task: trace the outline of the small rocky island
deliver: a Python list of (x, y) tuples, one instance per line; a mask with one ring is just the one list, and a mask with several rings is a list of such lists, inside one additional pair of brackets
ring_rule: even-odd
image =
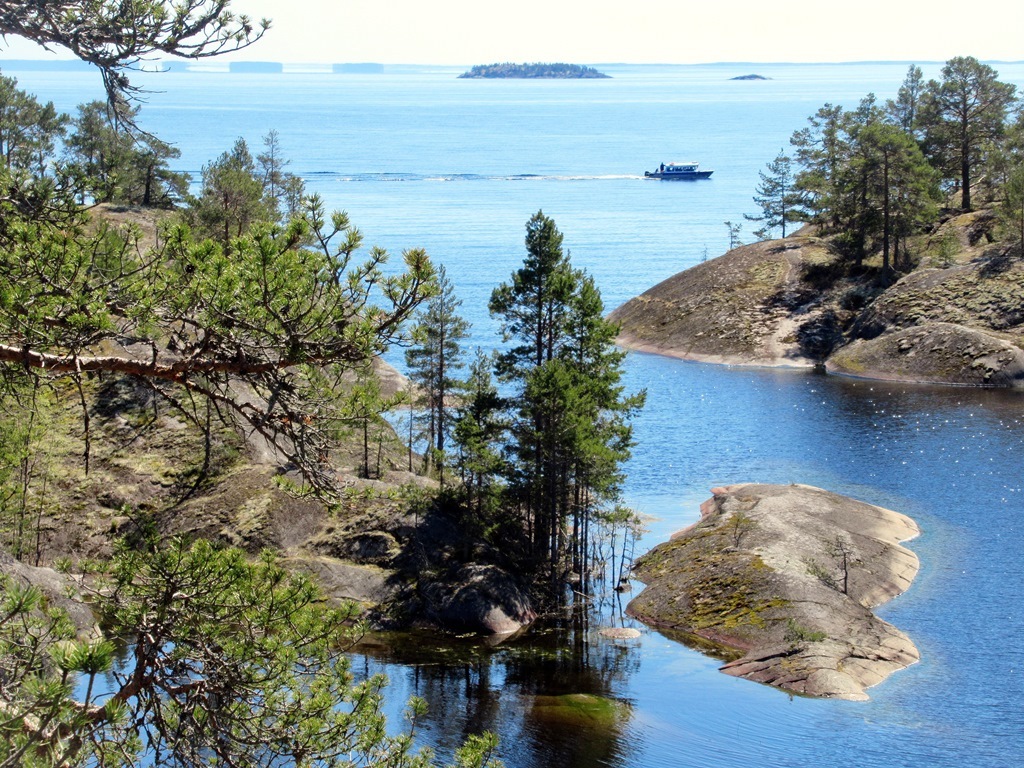
[(465, 79), (496, 79), (509, 78), (532, 79), (602, 79), (611, 77), (591, 67), (564, 63), (525, 63), (519, 64), (506, 62), (487, 65), (477, 65), (457, 77)]
[(874, 615), (871, 609), (906, 591), (919, 569), (918, 557), (899, 543), (918, 536), (918, 526), (907, 516), (810, 486), (743, 484), (712, 489), (713, 497), (701, 506), (701, 520), (637, 560), (635, 575), (648, 586), (627, 607), (627, 613), (657, 628), (684, 633), (683, 637), (725, 659), (724, 672), (808, 696), (862, 700), (868, 698), (865, 689), (919, 660), (918, 650), (904, 633)]
[(730, 78), (730, 80), (737, 81), (766, 81), (772, 79), (763, 75), (755, 74), (747, 74)]

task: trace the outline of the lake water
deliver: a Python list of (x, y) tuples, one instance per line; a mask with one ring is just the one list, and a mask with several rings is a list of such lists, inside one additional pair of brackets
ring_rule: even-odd
[[(912, 544), (923, 566), (911, 590), (879, 611), (917, 643), (923, 661), (874, 688), (866, 703), (806, 700), (720, 674), (714, 660), (648, 628), (637, 641), (615, 642), (557, 625), (493, 650), (471, 643), (401, 655), (402, 644), (356, 657), (357, 668), (389, 674), (395, 717), (408, 694), (425, 695), (432, 707), (420, 738), (445, 754), (467, 734), (488, 727), (501, 735), (501, 755), (509, 766), (990, 766), (1012, 765), (1024, 752), (1024, 424), (1020, 394), (850, 381), (797, 371), (725, 368), (630, 353), (626, 362), (628, 386), (648, 389), (647, 407), (635, 422), (637, 444), (626, 488), (628, 503), (652, 517), (644, 549), (693, 521), (712, 486), (747, 481), (808, 483), (910, 514), (924, 531)], [(193, 173), (243, 135), (255, 152), (264, 133), (275, 128), (296, 172), (333, 207), (346, 209), (369, 243), (399, 251), (421, 246), (446, 265), (481, 347), (498, 344), (485, 306), (491, 290), (522, 263), (524, 222), (539, 209), (556, 219), (575, 264), (593, 273), (610, 309), (689, 265), (724, 252), (729, 238), (723, 221), (743, 222), (759, 172), (823, 102), (854, 106), (868, 92), (892, 98), (906, 71), (907, 64), (607, 67), (614, 79), (593, 81), (459, 81), (454, 69), (405, 67), (377, 75), (173, 73), (143, 78), (153, 92), (143, 110), (143, 126), (183, 149), (178, 167)], [(85, 74), (4, 71), (64, 110), (99, 95), (98, 79)], [(596, 693), (621, 702), (618, 717), (598, 723), (558, 715), (549, 697), (570, 693)], [(643, 172), (663, 161), (690, 159), (716, 170), (710, 181), (672, 184), (643, 180)], [(1002, 79), (1024, 87), (1024, 64), (997, 65)], [(622, 603), (610, 595), (605, 614), (620, 619)], [(753, 71), (772, 80), (731, 81)], [(938, 76), (939, 65), (925, 65), (926, 77)]]

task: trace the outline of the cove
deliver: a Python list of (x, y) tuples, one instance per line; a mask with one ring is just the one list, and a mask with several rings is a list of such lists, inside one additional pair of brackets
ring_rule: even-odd
[[(731, 368), (630, 353), (627, 385), (648, 390), (648, 404), (636, 423), (638, 445), (628, 470), (627, 500), (652, 518), (640, 549), (647, 549), (698, 518), (698, 507), (714, 485), (746, 481), (811, 484), (909, 514), (924, 531), (912, 544), (923, 568), (909, 591), (877, 611), (906, 632), (921, 649), (922, 661), (870, 690), (870, 702), (810, 701), (719, 673), (721, 662), (685, 645), (683, 637), (657, 632), (622, 617), (629, 596), (606, 591), (589, 621), (578, 615), (543, 624), (493, 649), (470, 639), (451, 645), (420, 637), (366, 647), (353, 659), (356, 669), (390, 676), (392, 717), (400, 717), (400, 702), (409, 695), (423, 695), (432, 705), (420, 737), (446, 755), (468, 733), (490, 728), (501, 736), (500, 754), (508, 766), (844, 765), (856, 754), (859, 765), (907, 766), (1000, 765), (1021, 745), (1024, 717), (1013, 703), (1024, 693), (1019, 665), (1021, 615), (1015, 605), (1024, 577), (1020, 561), (1024, 483), (1024, 431), (1019, 396), (1014, 393), (867, 382), (792, 370)], [(637, 640), (612, 640), (598, 635), (599, 626), (624, 624), (642, 630)], [(573, 695), (595, 706), (572, 708)]]

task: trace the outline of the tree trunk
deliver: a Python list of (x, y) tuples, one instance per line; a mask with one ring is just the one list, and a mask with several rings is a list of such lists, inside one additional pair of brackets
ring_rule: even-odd
[(970, 176), (970, 145), (965, 137), (961, 146), (961, 160), (962, 208), (966, 211), (970, 211), (972, 203), (971, 199)]
[(890, 262), (890, 231), (891, 227), (890, 218), (890, 210), (891, 204), (890, 200), (889, 175), (890, 175), (889, 160), (887, 155), (883, 161), (883, 274), (887, 274), (891, 271)]

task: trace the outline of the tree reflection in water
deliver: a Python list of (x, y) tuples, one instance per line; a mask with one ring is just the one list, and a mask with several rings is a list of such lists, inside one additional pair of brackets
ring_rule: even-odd
[(418, 727), (421, 744), (434, 748), (443, 762), (468, 735), (489, 729), (500, 736), (499, 754), (509, 768), (558, 765), (567, 768), (617, 764), (621, 753), (621, 740), (631, 717), (630, 702), (621, 697), (628, 680), (641, 664), (637, 641), (609, 639), (598, 634), (601, 627), (622, 625), (622, 602), (616, 592), (588, 604), (580, 601), (560, 615), (544, 617), (524, 632), (493, 645), (480, 638), (446, 638), (430, 632), (381, 633), (368, 638), (358, 646), (353, 668), (368, 674), (383, 672), (393, 681), (388, 699), (396, 708), (390, 718), (396, 719), (398, 703), (412, 694), (426, 699), (430, 709)]

